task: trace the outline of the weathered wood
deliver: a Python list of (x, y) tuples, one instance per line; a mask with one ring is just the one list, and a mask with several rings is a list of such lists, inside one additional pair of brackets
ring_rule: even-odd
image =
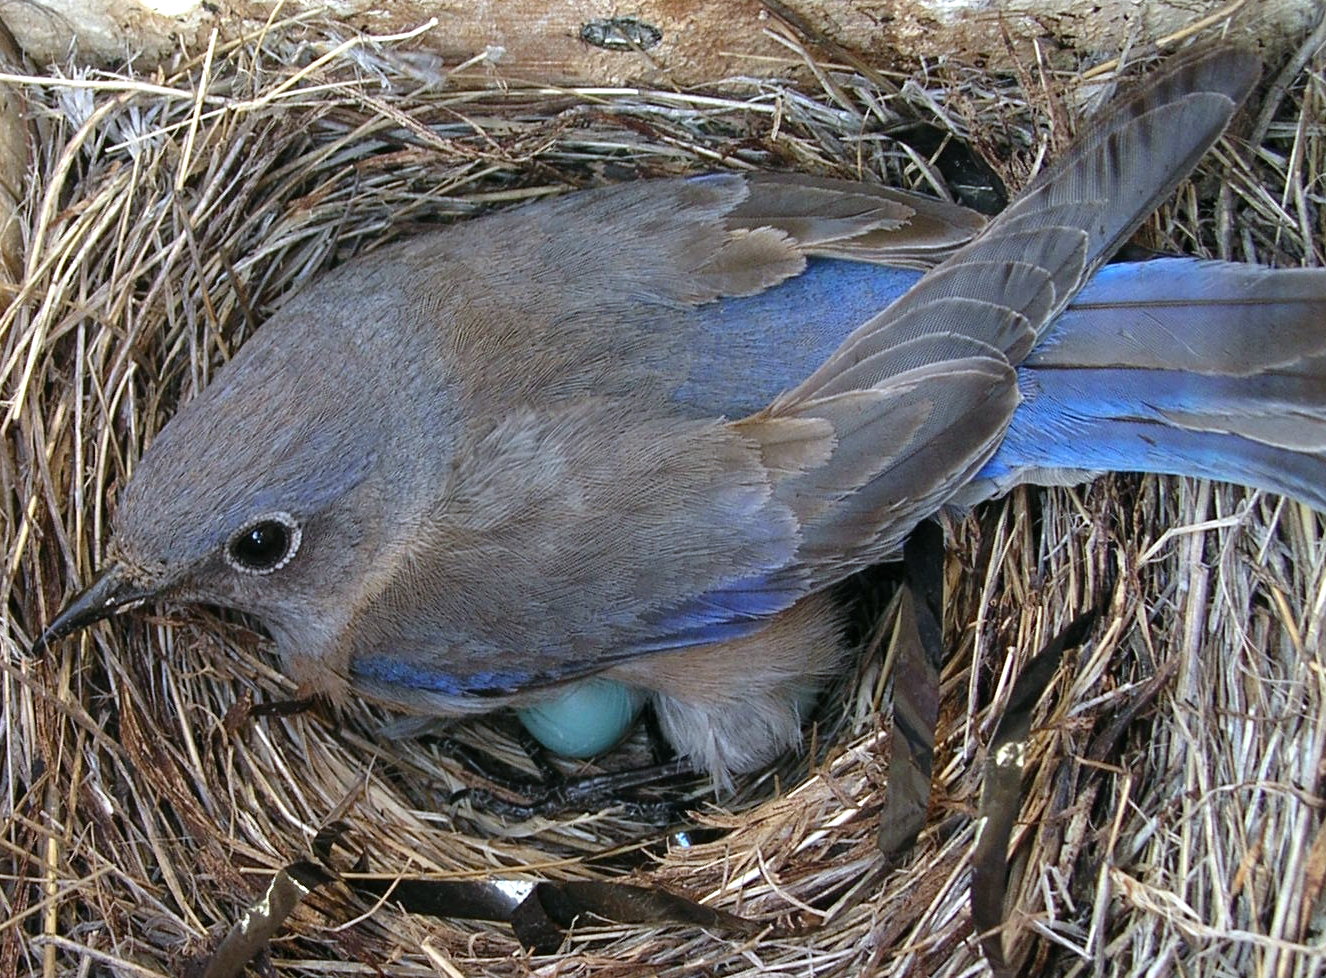
[[(445, 70), (491, 48), (501, 52), (493, 70), (502, 77), (540, 81), (685, 86), (712, 82), (731, 75), (772, 75), (794, 69), (800, 60), (770, 33), (779, 21), (760, 0), (638, 0), (629, 4), (597, 0), (461, 0), (444, 5), (431, 0), (342, 0), (330, 7), (320, 0), (290, 0), (279, 7), (278, 17), (337, 21), (375, 35), (398, 34), (437, 19), (412, 45), (438, 54)], [(1088, 5), (1077, 0), (789, 0), (781, 5), (814, 36), (823, 37), (878, 66), (916, 57), (956, 56), (963, 61), (997, 68), (1039, 57), (1069, 63), (1081, 54), (1113, 53), (1134, 40), (1147, 43), (1189, 30), (1204, 19), (1229, 13), (1232, 34), (1273, 44), (1301, 32), (1316, 14), (1320, 0), (1141, 0), (1106, 0)], [(25, 50), (36, 62), (64, 61), (73, 45), (82, 61), (117, 62), (131, 56), (143, 67), (186, 52), (202, 51), (214, 28), (223, 40), (260, 28), (273, 14), (271, 0), (45, 0), (40, 4), (11, 4), (3, 15)]]

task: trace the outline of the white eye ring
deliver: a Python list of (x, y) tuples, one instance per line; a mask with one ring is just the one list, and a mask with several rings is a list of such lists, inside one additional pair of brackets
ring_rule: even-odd
[(224, 550), (225, 559), (234, 570), (251, 575), (268, 575), (286, 566), (298, 552), (302, 538), (302, 531), (297, 521), (288, 513), (280, 511), (266, 514), (252, 521), (230, 538)]

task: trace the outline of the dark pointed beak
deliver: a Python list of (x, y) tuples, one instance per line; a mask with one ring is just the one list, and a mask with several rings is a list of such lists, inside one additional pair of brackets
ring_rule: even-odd
[(70, 600), (33, 644), (31, 652), (35, 655), (52, 642), (89, 625), (140, 604), (155, 595), (157, 589), (143, 586), (132, 579), (123, 565), (113, 564), (102, 571), (90, 586)]

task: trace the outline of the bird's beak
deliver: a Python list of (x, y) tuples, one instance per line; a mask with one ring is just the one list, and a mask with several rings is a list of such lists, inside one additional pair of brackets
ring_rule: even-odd
[(156, 594), (157, 588), (144, 586), (133, 579), (122, 564), (112, 564), (100, 573), (91, 585), (68, 602), (31, 647), (34, 654), (46, 647), (49, 643), (117, 613), (142, 603)]

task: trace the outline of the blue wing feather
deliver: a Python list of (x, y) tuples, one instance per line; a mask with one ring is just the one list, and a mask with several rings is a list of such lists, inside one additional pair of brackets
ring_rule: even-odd
[[(1310, 422), (1320, 429), (1326, 416), (1326, 395), (1313, 372), (1250, 370), (1250, 378), (1203, 373), (1204, 347), (1239, 344), (1295, 351), (1302, 341), (1284, 338), (1304, 330), (1326, 333), (1321, 272), (1280, 272), (1254, 266), (1177, 258), (1105, 266), (1047, 329), (1039, 347), (1018, 370), (1022, 399), (999, 450), (974, 480), (978, 485), (1016, 482), (1018, 473), (1035, 470), (1154, 472), (1197, 476), (1260, 486), (1298, 498), (1326, 511), (1326, 460), (1321, 453), (1270, 445), (1236, 432), (1175, 424), (1175, 418), (1276, 410), (1279, 403), (1316, 413)], [(755, 296), (722, 300), (701, 309), (701, 333), (687, 339), (695, 356), (692, 372), (673, 394), (676, 401), (704, 414), (740, 417), (757, 411), (814, 371), (858, 325), (897, 299), (921, 277), (920, 271), (814, 257), (803, 274)], [(801, 594), (768, 568), (696, 597), (659, 620), (655, 638), (634, 651), (672, 648), (740, 637), (758, 628), (760, 619), (790, 606)], [(1087, 347), (1120, 357), (1127, 366), (1063, 366), (1055, 357)], [(1177, 371), (1140, 367), (1149, 355), (1183, 364)]]

